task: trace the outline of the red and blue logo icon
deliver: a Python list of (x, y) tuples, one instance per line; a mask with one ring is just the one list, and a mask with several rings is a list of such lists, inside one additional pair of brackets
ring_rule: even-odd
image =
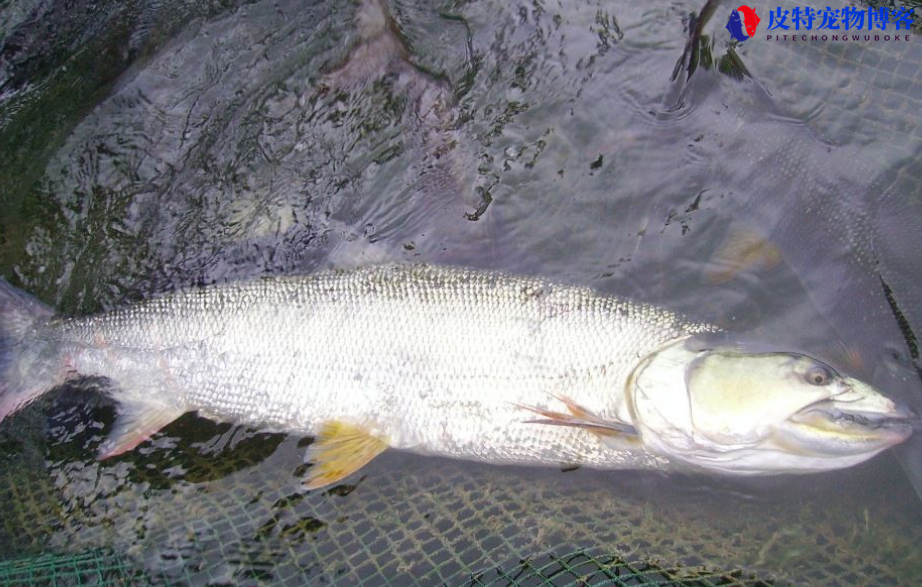
[(741, 6), (732, 12), (726, 27), (734, 39), (740, 42), (745, 41), (753, 36), (760, 21), (761, 20), (753, 8), (746, 6)]

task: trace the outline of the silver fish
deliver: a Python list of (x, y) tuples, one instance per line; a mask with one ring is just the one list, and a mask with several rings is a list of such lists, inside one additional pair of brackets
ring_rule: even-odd
[(669, 311), (535, 278), (464, 269), (417, 265), (387, 265), (301, 276), (277, 277), (183, 291), (91, 317), (64, 318), (2, 281), (0, 287), (0, 421), (70, 377), (89, 376), (109, 378), (120, 415), (98, 455), (104, 458), (130, 450), (188, 410), (213, 419), (317, 438), (307, 451), (309, 489), (345, 478), (387, 448), (493, 463), (552, 465), (570, 464), (617, 469), (701, 470), (737, 475), (809, 472), (852, 466), (907, 438), (911, 432), (910, 414), (869, 386), (807, 356), (791, 352), (757, 351), (722, 341), (714, 327), (686, 320)]

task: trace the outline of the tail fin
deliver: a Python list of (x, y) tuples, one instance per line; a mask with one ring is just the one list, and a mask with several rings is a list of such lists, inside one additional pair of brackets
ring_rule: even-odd
[(38, 397), (44, 392), (60, 382), (63, 372), (57, 361), (49, 360), (47, 342), (42, 342), (35, 337), (38, 326), (53, 315), (52, 309), (31, 296), (15, 288), (0, 277), (0, 422)]

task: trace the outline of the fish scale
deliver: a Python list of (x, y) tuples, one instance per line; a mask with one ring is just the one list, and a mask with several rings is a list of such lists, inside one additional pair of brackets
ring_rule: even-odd
[(347, 271), (324, 272), (310, 276), (280, 277), (187, 291), (146, 301), (100, 316), (51, 321), (46, 335), (71, 356), (71, 368), (82, 374), (108, 377), (123, 389), (121, 393), (155, 396), (183, 411), (196, 410), (215, 419), (315, 436), (323, 422), (339, 420), (365, 425), (388, 439), (391, 446), (417, 452), (499, 462), (636, 466), (651, 460), (643, 451), (622, 452), (604, 448), (593, 434), (575, 429), (527, 424), (532, 415), (520, 405), (562, 410), (553, 394), (564, 394), (601, 415), (616, 417), (624, 410), (623, 395), (626, 379), (640, 356), (677, 337), (708, 329), (662, 310), (598, 295), (587, 288), (558, 286), (544, 280), (463, 269), (410, 266), (383, 266)]

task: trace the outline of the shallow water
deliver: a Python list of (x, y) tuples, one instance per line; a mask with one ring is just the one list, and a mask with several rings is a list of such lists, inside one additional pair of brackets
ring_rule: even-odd
[[(0, 238), (0, 266), (5, 277), (66, 313), (88, 313), (174, 288), (386, 258), (458, 264), (535, 274), (641, 299), (832, 359), (858, 354), (865, 375), (913, 406), (922, 405), (912, 332), (920, 332), (922, 269), (915, 254), (922, 242), (922, 42), (916, 30), (908, 43), (773, 43), (761, 36), (729, 51), (723, 6), (705, 29), (703, 64), (689, 77), (671, 78), (686, 42), (687, 15), (700, 9), (698, 2), (401, 2), (390, 4), (395, 28), (379, 30), (373, 6), (339, 1), (59, 3), (36, 0), (0, 17)], [(919, 503), (899, 465), (889, 453), (853, 471), (747, 483), (633, 473), (496, 468), (388, 453), (334, 491), (301, 494), (299, 440), (184, 417), (135, 453), (101, 464), (91, 458), (112, 412), (91, 393), (68, 389), (0, 428), (0, 559), (105, 548), (127, 556), (163, 584), (300, 584), (307, 578), (342, 584), (462, 584), (470, 574), (528, 557), (583, 547), (633, 557), (747, 570), (807, 585), (910, 585), (922, 566)], [(784, 259), (729, 271), (714, 261), (734, 231), (756, 233)], [(43, 30), (54, 30), (56, 42), (44, 45)]]

